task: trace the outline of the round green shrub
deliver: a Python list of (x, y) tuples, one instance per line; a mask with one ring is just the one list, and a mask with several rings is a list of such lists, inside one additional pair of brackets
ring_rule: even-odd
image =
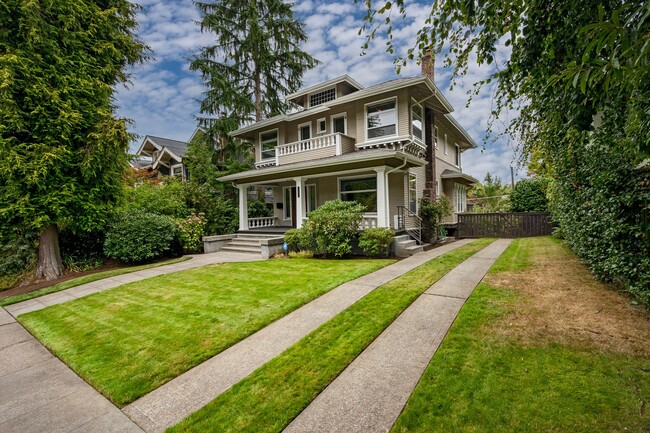
[(128, 262), (142, 262), (160, 257), (171, 250), (176, 234), (176, 226), (172, 217), (136, 210), (119, 212), (108, 229), (104, 243), (104, 251), (106, 256)]
[(288, 245), (290, 251), (313, 251), (314, 245), (310, 235), (304, 228), (299, 229), (291, 229), (286, 232), (284, 236), (285, 241)]
[(546, 192), (548, 183), (545, 178), (538, 177), (534, 178), (520, 180), (515, 186), (510, 196), (511, 212), (544, 212), (548, 210), (548, 202)]
[(371, 256), (386, 255), (388, 248), (393, 240), (395, 233), (392, 229), (388, 228), (370, 228), (362, 231), (359, 237), (359, 246), (363, 252)]
[(351, 242), (356, 238), (362, 218), (362, 214), (365, 208), (363, 205), (355, 202), (347, 202), (339, 200), (333, 200), (325, 203), (315, 210), (309, 213), (309, 219), (305, 224), (304, 229), (308, 235), (311, 244), (314, 245), (317, 252), (322, 253), (326, 256), (342, 257), (352, 251)]

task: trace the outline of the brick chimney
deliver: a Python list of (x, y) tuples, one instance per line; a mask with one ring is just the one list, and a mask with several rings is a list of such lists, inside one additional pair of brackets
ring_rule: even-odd
[(434, 82), (434, 67), (435, 59), (433, 58), (429, 49), (427, 49), (424, 54), (420, 59), (421, 67), (421, 72), (422, 76), (428, 76)]

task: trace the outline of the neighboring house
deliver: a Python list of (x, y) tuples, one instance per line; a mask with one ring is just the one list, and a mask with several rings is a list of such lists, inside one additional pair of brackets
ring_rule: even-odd
[[(253, 143), (255, 147), (255, 169), (222, 177), (220, 181), (231, 182), (239, 188), (239, 230), (267, 227), (301, 227), (308, 213), (327, 201), (335, 199), (360, 202), (366, 206), (362, 227), (389, 227), (402, 230), (406, 220), (417, 215), (419, 199), (425, 195), (432, 198), (437, 194), (447, 195), (457, 213), (466, 211), (466, 191), (478, 181), (461, 171), (461, 155), (464, 150), (477, 146), (472, 139), (450, 114), (454, 110), (428, 75), (396, 79), (366, 88), (346, 75), (288, 95), (286, 99), (302, 107), (298, 112), (272, 117), (234, 131), (231, 136)], [(274, 216), (270, 218), (247, 218), (247, 204), (250, 190), (255, 191), (265, 187), (267, 197), (272, 197)], [(426, 57), (423, 62), (423, 71), (432, 69)], [(455, 214), (448, 222), (453, 224), (457, 219)]]
[(179, 177), (185, 180), (188, 175), (187, 169), (183, 161), (188, 149), (188, 143), (176, 140), (146, 135), (136, 154), (136, 159), (130, 164), (135, 168), (150, 170), (157, 170), (160, 175), (165, 176), (174, 176)]

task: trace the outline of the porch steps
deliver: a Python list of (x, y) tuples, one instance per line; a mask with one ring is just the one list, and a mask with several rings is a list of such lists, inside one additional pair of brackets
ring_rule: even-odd
[(394, 247), (395, 255), (398, 257), (408, 257), (421, 252), (424, 251), (425, 244), (420, 245), (408, 235), (398, 235), (394, 237), (395, 246)]
[(266, 234), (251, 234), (237, 233), (229, 243), (221, 248), (222, 251), (227, 251), (254, 254), (262, 254), (261, 241), (267, 239), (278, 238), (278, 235)]

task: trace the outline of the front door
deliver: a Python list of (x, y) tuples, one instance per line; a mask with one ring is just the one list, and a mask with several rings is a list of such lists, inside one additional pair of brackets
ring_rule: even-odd
[(296, 187), (291, 187), (291, 221), (292, 227), (296, 228), (296, 221), (297, 223), (296, 214)]

